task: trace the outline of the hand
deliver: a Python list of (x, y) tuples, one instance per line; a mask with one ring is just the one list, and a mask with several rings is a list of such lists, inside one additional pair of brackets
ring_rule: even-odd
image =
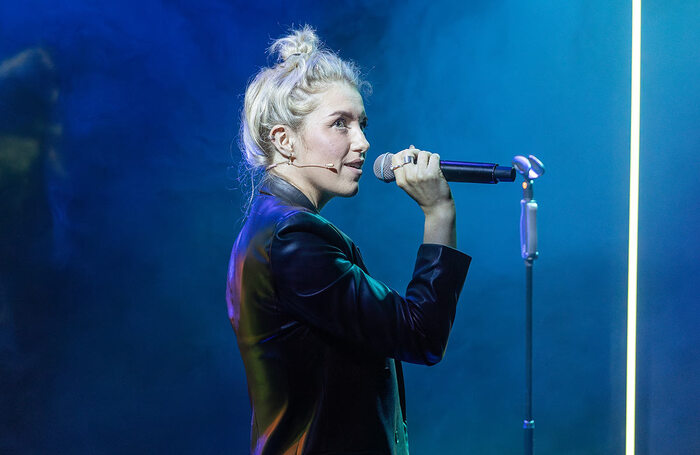
[[(417, 149), (412, 146), (392, 156), (392, 166), (400, 166), (393, 171), (396, 178), (396, 184), (417, 202), (426, 216), (442, 212), (447, 213), (454, 213), (454, 203), (450, 189), (440, 169), (440, 158), (438, 154)], [(403, 164), (405, 156), (413, 156), (414, 163)]]

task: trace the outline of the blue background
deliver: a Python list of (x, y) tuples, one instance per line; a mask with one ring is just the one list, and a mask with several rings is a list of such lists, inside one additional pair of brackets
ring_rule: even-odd
[[(414, 144), (449, 159), (509, 163), (514, 154), (536, 154), (549, 171), (538, 183), (540, 257), (535, 264), (535, 382), (536, 454), (612, 454), (624, 451), (631, 2), (453, 1), (242, 2), (146, 0), (102, 3), (32, 1), (0, 2), (0, 453), (247, 453), (250, 411), (242, 365), (225, 309), (224, 290), (228, 254), (240, 226), (242, 195), (235, 178), (240, 157), (235, 145), (244, 88), (251, 75), (269, 62), (263, 50), (292, 25), (311, 23), (328, 46), (359, 64), (374, 92), (364, 100), (369, 118), (370, 158)], [(691, 454), (700, 451), (698, 291), (698, 150), (700, 146), (700, 6), (697, 2), (645, 0), (643, 10), (637, 454)], [(520, 453), (524, 412), (524, 270), (518, 247), (519, 185), (451, 184), (458, 211), (458, 246), (474, 257), (444, 361), (433, 367), (405, 366), (411, 453), (480, 454)], [(365, 175), (357, 197), (332, 201), (322, 213), (356, 240), (373, 275), (400, 290), (406, 286), (422, 233), (421, 211), (404, 193)]]

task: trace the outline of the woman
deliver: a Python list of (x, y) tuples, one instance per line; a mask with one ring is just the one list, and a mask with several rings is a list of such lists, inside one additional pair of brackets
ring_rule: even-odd
[(425, 214), (424, 243), (419, 247), (413, 277), (404, 296), (370, 277), (352, 240), (318, 213), (333, 196), (355, 196), (369, 144), (363, 131), (367, 121), (358, 88), (361, 84), (356, 68), (320, 46), (314, 31), (307, 26), (275, 42), (270, 50), (279, 54), (278, 64), (260, 71), (247, 88), (242, 123), (242, 152), (251, 172), (263, 172), (260, 188), (252, 198), (248, 217), (234, 245), (228, 272), (227, 303), (245, 368), (252, 409), (251, 432), (251, 454), (408, 454), (406, 419), (401, 361), (431, 365), (443, 358), (458, 299), (471, 258), (456, 250), (455, 209), (450, 190), (439, 168), (439, 156), (411, 147), (393, 156), (397, 185), (415, 199)]

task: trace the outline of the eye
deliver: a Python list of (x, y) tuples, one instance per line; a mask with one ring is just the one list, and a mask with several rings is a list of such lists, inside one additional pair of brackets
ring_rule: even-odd
[(360, 124), (360, 128), (364, 131), (367, 127), (368, 126), (368, 122), (366, 118), (362, 120)]
[(333, 124), (334, 127), (343, 128), (347, 128), (347, 123), (345, 119), (341, 117), (342, 118), (338, 118)]

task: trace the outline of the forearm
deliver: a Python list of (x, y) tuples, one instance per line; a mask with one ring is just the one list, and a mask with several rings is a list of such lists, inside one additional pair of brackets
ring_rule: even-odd
[(456, 249), (456, 213), (453, 200), (451, 202), (440, 207), (436, 207), (428, 211), (424, 211), (425, 215), (424, 234), (423, 243), (439, 244), (448, 246)]

